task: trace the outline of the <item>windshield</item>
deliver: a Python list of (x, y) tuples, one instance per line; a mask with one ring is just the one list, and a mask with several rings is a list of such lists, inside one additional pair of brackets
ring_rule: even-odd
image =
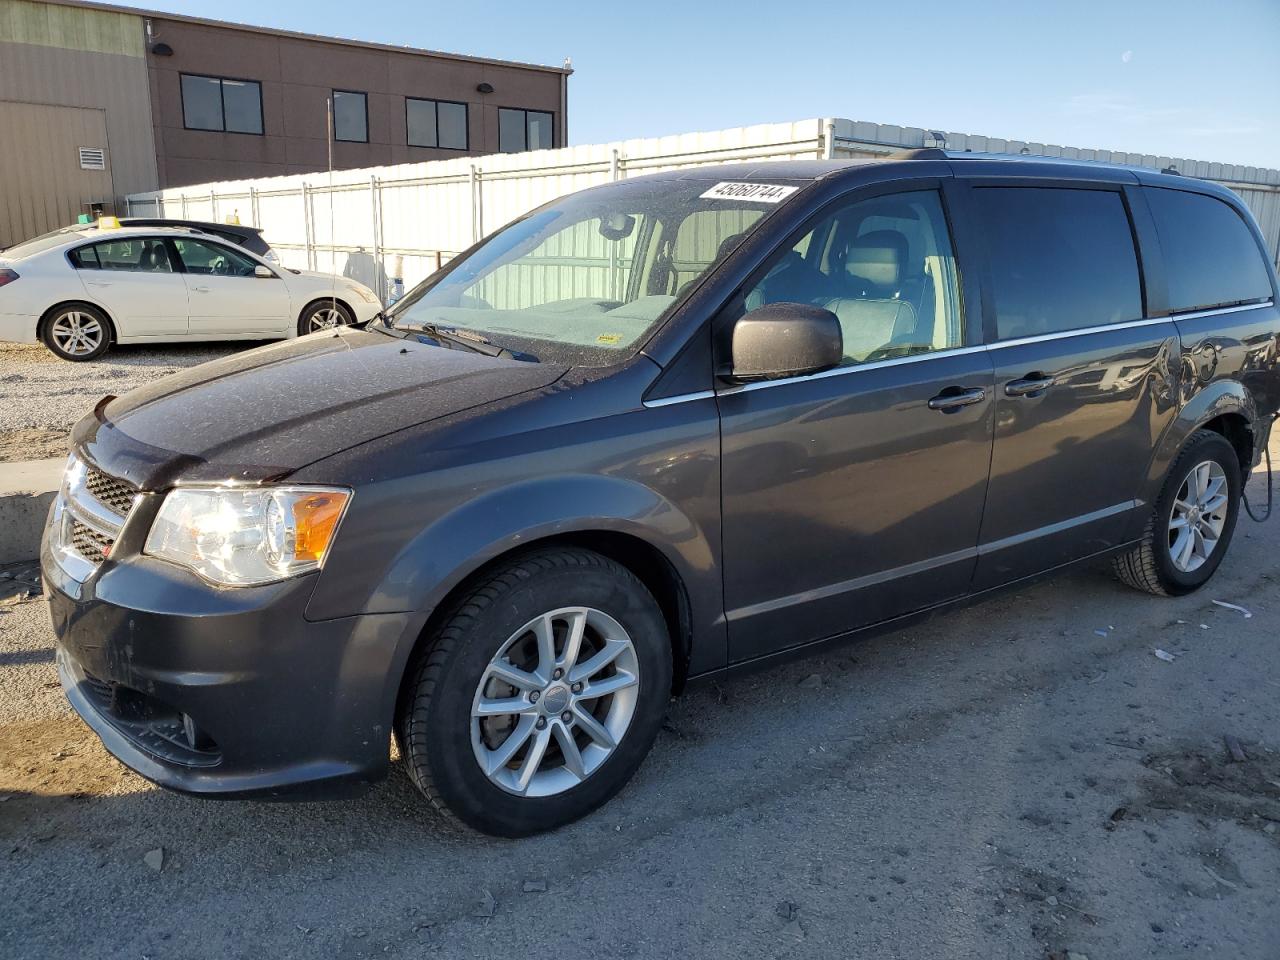
[(717, 263), (739, 245), (745, 235), (797, 188), (778, 184), (771, 189), (726, 190), (710, 181), (672, 180), (620, 183), (568, 196), (532, 213), (493, 235), (468, 257), (451, 264), (448, 272), (425, 281), (402, 299), (390, 313), (390, 323), (401, 328), (467, 332), (537, 359), (574, 365), (611, 365), (633, 354), (677, 302)]

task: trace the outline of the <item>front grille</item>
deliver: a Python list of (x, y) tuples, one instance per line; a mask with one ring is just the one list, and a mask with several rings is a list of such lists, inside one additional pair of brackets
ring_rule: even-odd
[(107, 557), (114, 542), (111, 538), (102, 534), (73, 518), (71, 522), (71, 544), (76, 553), (86, 560), (94, 564), (99, 564)]
[(128, 514), (137, 493), (136, 489), (125, 482), (91, 468), (86, 471), (85, 486), (91, 495), (110, 510), (123, 518)]

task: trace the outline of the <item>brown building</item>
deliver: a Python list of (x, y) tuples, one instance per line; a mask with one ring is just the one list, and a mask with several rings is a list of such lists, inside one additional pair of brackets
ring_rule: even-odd
[(212, 181), (312, 172), (326, 167), (331, 146), (335, 168), (351, 168), (563, 146), (566, 142), (567, 68), (531, 65), (331, 38), (71, 0), (0, 0), (0, 153), (0, 247), (70, 222), (83, 212), (121, 210), (125, 194)]

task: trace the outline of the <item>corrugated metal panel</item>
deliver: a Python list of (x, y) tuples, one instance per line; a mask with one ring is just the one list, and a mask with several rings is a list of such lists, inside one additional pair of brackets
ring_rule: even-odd
[[(4, 171), (0, 188), (0, 248), (74, 222), (86, 203), (111, 199), (114, 194), (109, 151), (103, 170), (81, 168), (79, 150), (83, 147), (105, 148), (107, 137), (105, 116), (101, 110), (0, 101), (0, 129), (6, 133), (0, 140), (0, 171)], [(39, 163), (30, 162), (33, 157), (39, 157)]]
[[(189, 187), (130, 198), (134, 212), (161, 210), (168, 215), (221, 217), (235, 205), (242, 220), (262, 227), (289, 266), (338, 270), (375, 284), (385, 294), (384, 278), (398, 274), (411, 286), (479, 238), (549, 199), (625, 176), (725, 162), (882, 155), (899, 148), (923, 146), (929, 130), (842, 120), (807, 120), (533, 152), (336, 172), (322, 173)], [(1181, 173), (1220, 180), (1240, 192), (1261, 223), (1274, 257), (1280, 250), (1280, 171), (1073, 148), (944, 132), (943, 137), (950, 149), (1037, 154), (1145, 165), (1159, 170), (1173, 164)], [(686, 241), (690, 268), (711, 254), (712, 238), (724, 236), (724, 224), (706, 223), (705, 236), (692, 233)], [(583, 248), (551, 254), (535, 285), (557, 283), (556, 262), (567, 256), (596, 264), (602, 251), (592, 251), (585, 237)], [(602, 262), (582, 296), (607, 296), (616, 274), (614, 265)], [(495, 280), (494, 297), (507, 297)]]
[(144, 37), (141, 17), (125, 13), (40, 3), (29, 0), (0, 0), (0, 41), (38, 45), (66, 49), (125, 55), (140, 58), (144, 56)]

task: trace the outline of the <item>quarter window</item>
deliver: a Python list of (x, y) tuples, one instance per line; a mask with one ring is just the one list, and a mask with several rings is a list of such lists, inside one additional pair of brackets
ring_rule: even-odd
[(1143, 314), (1140, 275), (1132, 231), (1122, 196), (1116, 191), (1055, 188), (993, 187), (974, 190), (986, 241), (999, 339), (1009, 339), (1044, 335), (1142, 318)]
[(521, 152), (531, 150), (548, 149), (553, 146), (553, 115), (547, 112), (503, 108), (499, 109), (499, 152)]
[(249, 258), (222, 245), (200, 240), (181, 238), (176, 238), (173, 242), (181, 258), (185, 271), (190, 274), (247, 277), (254, 276), (257, 263)]
[(1229, 204), (1210, 196), (1171, 189), (1147, 188), (1145, 192), (1154, 218), (1166, 269), (1171, 310), (1177, 312), (1235, 305), (1269, 299), (1272, 295), (1270, 278), (1259, 247), (1244, 220)]
[(71, 252), (72, 263), (79, 269), (95, 269), (119, 271), (167, 273), (173, 272), (168, 249), (163, 239), (131, 238), (98, 243), (93, 245), (79, 248)]
[(333, 95), (333, 107), (334, 139), (338, 141), (355, 142), (368, 142), (367, 109), (367, 95), (362, 92), (342, 91), (334, 90)]
[(745, 293), (745, 308), (752, 309), (775, 302), (799, 302), (830, 309), (840, 321), (846, 364), (856, 364), (931, 352), (964, 344), (957, 266), (939, 193), (928, 189), (867, 199), (844, 206), (820, 221), (766, 266), (763, 276)]
[(229, 79), (182, 74), (181, 79), (184, 126), (189, 129), (262, 135), (263, 131), (261, 85), (254, 81)]
[(407, 143), (411, 146), (464, 150), (468, 149), (468, 107), (463, 103), (415, 98), (406, 98)]

